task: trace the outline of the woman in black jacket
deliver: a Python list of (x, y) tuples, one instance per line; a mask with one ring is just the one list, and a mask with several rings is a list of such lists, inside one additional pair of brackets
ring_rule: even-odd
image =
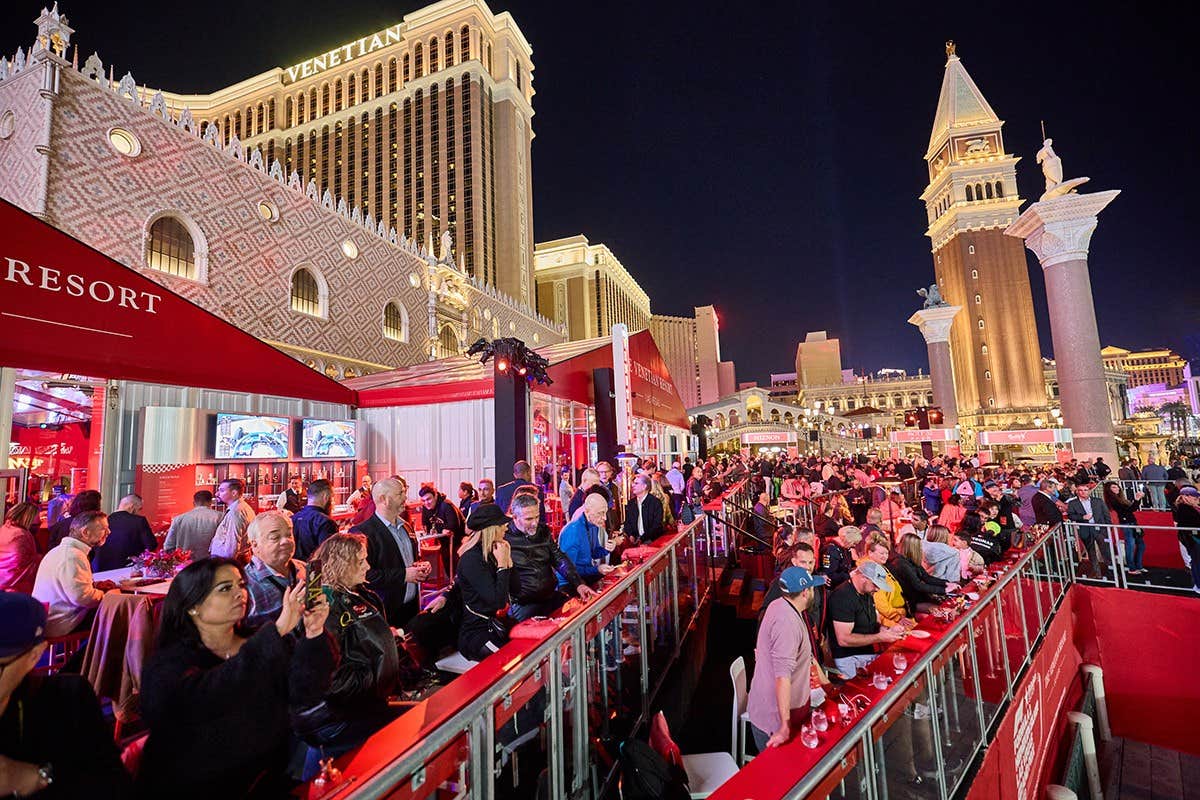
[(1139, 508), (1144, 493), (1138, 491), (1131, 501), (1123, 493), (1119, 484), (1115, 480), (1104, 483), (1104, 497), (1106, 504), (1120, 525), (1125, 526), (1121, 530), (1124, 536), (1126, 569), (1129, 574), (1140, 575), (1147, 572), (1143, 567), (1143, 557), (1145, 550), (1144, 533), (1138, 525), (1135, 513)]
[(910, 612), (925, 611), (940, 602), (938, 597), (958, 588), (958, 584), (930, 575), (923, 566), (923, 546), (919, 536), (909, 533), (902, 536), (898, 550), (889, 558), (887, 566), (898, 582)]
[[(149, 797), (239, 797), (272, 798), (286, 795), (290, 787), (285, 774), (289, 755), (288, 676), (291, 669), (309, 665), (329, 651), (323, 630), (329, 607), (320, 597), (311, 610), (304, 610), (304, 580), (286, 593), (278, 619), (253, 633), (242, 626), (247, 606), (246, 581), (240, 565), (228, 559), (210, 558), (191, 563), (175, 577), (163, 605), (157, 649), (143, 669), (141, 707), (149, 732), (138, 773), (139, 795)], [(291, 635), (303, 618), (303, 637)]]
[(478, 661), (497, 651), (507, 640), (507, 624), (500, 613), (508, 604), (513, 562), (509, 543), (504, 539), (510, 520), (495, 504), (487, 504), (478, 507), (467, 521), (468, 529), (480, 533), (478, 543), (463, 552), (457, 564), (456, 584), (460, 589), (463, 609), (458, 641), (459, 652), (467, 659)]
[(852, 548), (862, 540), (862, 531), (854, 526), (842, 526), (834, 537), (824, 540), (821, 547), (820, 573), (825, 575), (831, 591), (849, 578), (850, 572), (854, 570), (856, 565)]
[[(326, 627), (337, 648), (326, 651), (327, 659), (305, 670), (292, 670), (291, 719), (296, 734), (326, 757), (339, 755), (355, 747), (398, 715), (388, 704), (388, 697), (396, 693), (400, 678), (400, 657), (394, 634), (387, 621), (382, 600), (364, 585), (369, 567), (365, 535), (345, 532), (330, 537), (318, 547), (309, 563), (310, 569), (320, 568), (322, 587), (328, 598), (330, 612)], [(318, 768), (315, 759), (304, 769), (306, 778)]]

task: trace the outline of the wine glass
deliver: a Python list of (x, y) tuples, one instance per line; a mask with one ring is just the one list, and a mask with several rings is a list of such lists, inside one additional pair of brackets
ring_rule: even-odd
[(819, 737), (817, 732), (811, 725), (804, 725), (801, 727), (800, 738), (803, 745), (810, 749), (815, 749), (819, 744)]
[(812, 726), (816, 731), (821, 732), (828, 730), (829, 726), (829, 720), (825, 711), (819, 707), (812, 710), (811, 721)]
[(873, 674), (872, 683), (875, 689), (882, 691), (887, 689), (889, 680), (888, 676), (881, 672)]
[(895, 672), (899, 675), (904, 672), (908, 665), (907, 657), (904, 653), (899, 651), (893, 654), (893, 664)]

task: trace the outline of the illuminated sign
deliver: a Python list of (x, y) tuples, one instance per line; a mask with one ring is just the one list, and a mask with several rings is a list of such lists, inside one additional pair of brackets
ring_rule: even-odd
[(979, 434), (980, 445), (1020, 445), (1043, 444), (1070, 443), (1073, 439), (1071, 429), (1063, 428), (1050, 428), (1048, 429), (1038, 429), (1003, 431), (984, 431)]
[(793, 432), (750, 432), (741, 434), (741, 442), (743, 445), (758, 444), (787, 444), (797, 441), (797, 435)]
[(4, 280), (11, 283), (22, 283), (26, 286), (48, 292), (64, 292), (69, 296), (79, 298), (86, 296), (96, 303), (105, 304), (116, 302), (118, 306), (157, 315), (156, 303), (162, 299), (162, 295), (102, 280), (93, 280), (82, 275), (40, 265), (32, 270), (29, 264), (18, 259), (6, 257), (7, 267)]
[(369, 54), (401, 40), (401, 25), (397, 24), (377, 33), (344, 45), (285, 69), (288, 83), (314, 76), (330, 68), (339, 66), (355, 59)]
[(629, 445), (634, 441), (633, 422), (632, 360), (630, 353), (628, 329), (626, 325), (619, 323), (612, 327), (613, 348), (614, 390), (616, 405), (616, 421), (618, 444)]
[(952, 428), (933, 428), (929, 429), (911, 429), (892, 431), (889, 438), (892, 443), (940, 442), (945, 441), (955, 441), (959, 439), (959, 434), (957, 430)]

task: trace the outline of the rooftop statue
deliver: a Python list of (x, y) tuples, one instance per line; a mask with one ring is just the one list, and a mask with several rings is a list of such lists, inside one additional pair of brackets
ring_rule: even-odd
[(1052, 138), (1045, 138), (1043, 146), (1036, 155), (1036, 162), (1042, 166), (1046, 189), (1040, 199), (1044, 201), (1050, 199), (1075, 192), (1076, 187), (1088, 181), (1086, 177), (1067, 180), (1063, 179), (1063, 168), (1061, 159), (1054, 150)]

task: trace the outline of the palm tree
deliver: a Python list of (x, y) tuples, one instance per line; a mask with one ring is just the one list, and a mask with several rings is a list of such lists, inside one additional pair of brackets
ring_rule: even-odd
[(1180, 432), (1185, 438), (1188, 433), (1188, 420), (1191, 410), (1186, 403), (1177, 400), (1164, 403), (1158, 407), (1158, 413), (1168, 418), (1172, 433)]

